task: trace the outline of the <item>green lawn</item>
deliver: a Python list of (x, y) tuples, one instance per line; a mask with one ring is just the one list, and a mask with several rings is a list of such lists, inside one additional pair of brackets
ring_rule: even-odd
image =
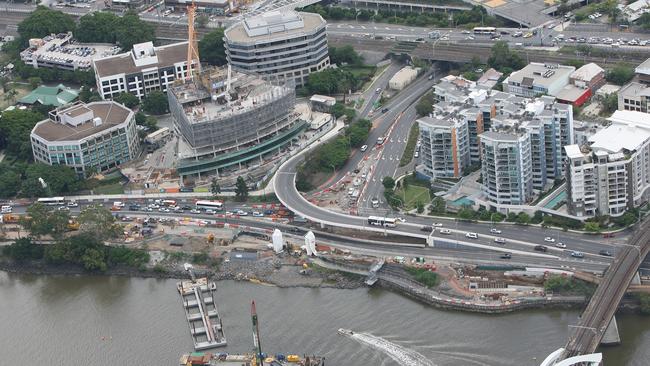
[(94, 194), (123, 194), (124, 192), (123, 186), (119, 182), (117, 183), (116, 183), (104, 185), (99, 186), (93, 189)]
[(424, 187), (413, 185), (409, 185), (405, 191), (401, 186), (396, 192), (396, 197), (403, 201), (405, 207), (408, 211), (417, 207), (417, 203), (420, 202), (425, 205), (431, 202), (431, 198), (429, 193), (429, 189)]
[(419, 126), (416, 121), (411, 127), (408, 138), (406, 147), (400, 160), (399, 166), (401, 167), (405, 166), (410, 163), (413, 158), (414, 153), (418, 137), (419, 137)]

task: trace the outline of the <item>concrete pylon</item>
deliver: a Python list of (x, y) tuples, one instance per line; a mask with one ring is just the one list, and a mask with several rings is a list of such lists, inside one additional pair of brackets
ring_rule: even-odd
[(613, 316), (608, 326), (605, 331), (600, 343), (601, 345), (608, 346), (619, 345), (621, 342), (619, 333), (615, 316)]

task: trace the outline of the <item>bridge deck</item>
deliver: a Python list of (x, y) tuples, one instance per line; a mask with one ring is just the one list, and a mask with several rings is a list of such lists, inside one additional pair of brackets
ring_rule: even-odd
[(636, 271), (650, 249), (650, 218), (646, 220), (638, 226), (635, 232), (630, 238), (627, 246), (620, 250), (618, 254), (608, 269), (586, 308), (582, 314), (579, 322), (570, 333), (564, 356), (565, 358), (592, 353), (596, 350), (626, 290), (633, 278)]

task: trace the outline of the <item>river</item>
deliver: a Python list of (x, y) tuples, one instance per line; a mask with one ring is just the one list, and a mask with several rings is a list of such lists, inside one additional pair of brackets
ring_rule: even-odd
[[(269, 353), (309, 353), (327, 356), (327, 365), (350, 366), (414, 364), (418, 366), (433, 365), (502, 365), (507, 366), (538, 365), (546, 355), (564, 343), (568, 325), (576, 322), (579, 311), (533, 311), (495, 316), (480, 315), (437, 310), (388, 291), (369, 289), (348, 290), (295, 288), (285, 289), (239, 282), (218, 282), (217, 301), (228, 341), (227, 352), (248, 352), (251, 345), (250, 300), (255, 299), (260, 319), (263, 349)], [(175, 289), (176, 280), (167, 280), (96, 276), (43, 276), (17, 275), (0, 272), (0, 334), (1, 364), (83, 365), (104, 366), (137, 365), (176, 366), (181, 353), (192, 351), (192, 345), (181, 305)], [(623, 346), (605, 349), (606, 366), (646, 366), (650, 357), (650, 317), (618, 316)], [(368, 333), (355, 339), (337, 334), (338, 327)], [(402, 356), (410, 361), (398, 362)]]

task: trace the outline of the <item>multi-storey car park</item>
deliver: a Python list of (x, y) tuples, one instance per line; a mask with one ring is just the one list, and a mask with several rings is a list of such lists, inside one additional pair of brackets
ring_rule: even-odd
[(102, 101), (85, 104), (79, 103), (54, 110), (49, 113), (49, 118), (37, 123), (31, 132), (31, 141), (34, 159), (39, 162), (51, 165), (57, 164), (70, 166), (81, 176), (86, 175), (90, 171), (105, 171), (116, 167), (137, 157), (140, 152), (140, 145), (133, 112), (122, 105), (111, 101)]
[(293, 81), (297, 87), (306, 83), (308, 75), (313, 72), (320, 71), (330, 66), (326, 32), (326, 21), (318, 14), (297, 12), (293, 11), (271, 11), (263, 14), (246, 18), (226, 29), (224, 33), (224, 38), (227, 58), (230, 65), (237, 70), (249, 73), (256, 73), (269, 80), (276, 81)]
[(168, 89), (169, 106), (177, 130), (182, 138), (179, 143), (179, 160), (177, 164), (177, 171), (183, 181), (187, 179), (200, 180), (207, 176), (224, 176), (234, 171), (242, 172), (249, 168), (261, 167), (279, 157), (283, 150), (308, 125), (294, 112), (295, 98), (295, 87), (291, 84), (277, 84), (266, 81), (255, 75), (236, 72), (230, 72), (223, 68), (212, 68), (204, 71), (189, 81), (175, 84)]

